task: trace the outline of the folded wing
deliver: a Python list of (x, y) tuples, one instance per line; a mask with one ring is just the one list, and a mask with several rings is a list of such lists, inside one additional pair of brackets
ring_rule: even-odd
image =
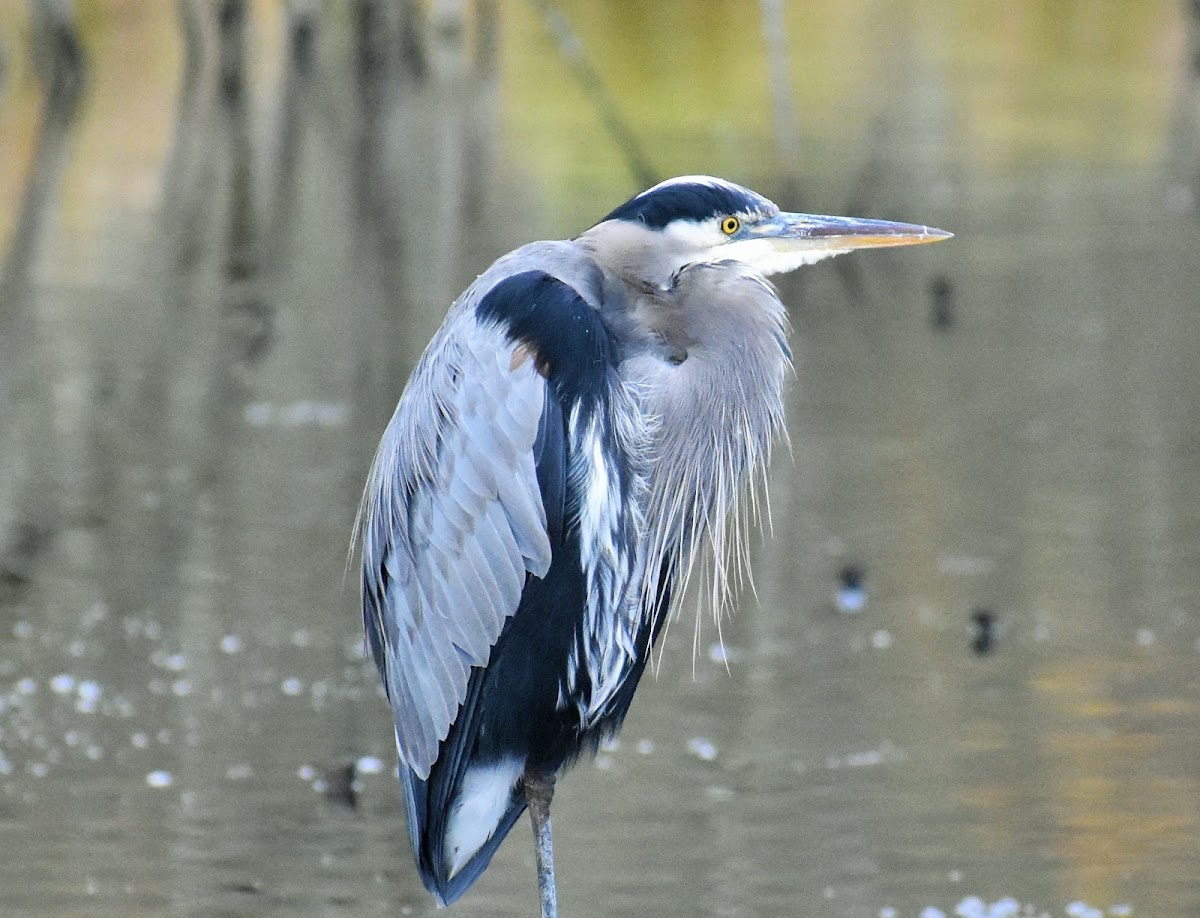
[(510, 336), (502, 324), (462, 311), (452, 314), (416, 368), (380, 445), (365, 494), (361, 530), (363, 545), (363, 611), (367, 638), (393, 708), (399, 757), (418, 777), (426, 779), (466, 694), (471, 666), (484, 666), (504, 624), (518, 606), (527, 575), (544, 577), (552, 556), (537, 462), (546, 449), (562, 450), (562, 442), (547, 444), (538, 431), (547, 397), (547, 384), (535, 366), (533, 356)]

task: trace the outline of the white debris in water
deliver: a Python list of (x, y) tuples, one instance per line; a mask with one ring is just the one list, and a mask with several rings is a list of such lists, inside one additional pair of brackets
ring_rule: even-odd
[(884, 753), (880, 750), (870, 750), (865, 752), (848, 754), (843, 761), (848, 767), (867, 767), (881, 764), (884, 760)]
[(313, 781), (317, 775), (317, 771), (315, 767), (311, 765), (302, 765), (297, 772), (299, 777), (303, 780), (309, 782)]
[(380, 774), (384, 769), (384, 765), (383, 760), (375, 756), (367, 755), (363, 755), (356, 760), (355, 765), (356, 771), (361, 774)]
[(727, 665), (735, 661), (741, 654), (740, 650), (726, 646), (723, 642), (719, 641), (714, 643), (708, 648), (707, 655), (712, 662), (723, 665)]
[(93, 744), (88, 746), (85, 753), (88, 759), (92, 761), (98, 761), (103, 758), (103, 748), (97, 745)]
[(86, 652), (87, 648), (86, 642), (81, 639), (76, 639), (68, 646), (68, 653), (70, 656), (78, 658), (83, 656)]
[(311, 635), (308, 630), (303, 628), (295, 630), (291, 636), (291, 643), (298, 648), (308, 647), (311, 642)]
[(80, 620), (80, 627), (84, 630), (90, 630), (107, 618), (108, 612), (108, 607), (102, 602), (97, 602), (84, 612)]
[(171, 774), (164, 770), (156, 770), (147, 774), (145, 778), (146, 783), (151, 787), (156, 788), (164, 788), (170, 786), (173, 782), (173, 778)]
[(310, 692), (314, 707), (322, 707), (330, 693), (330, 686), (327, 680), (315, 680), (310, 687)]
[(608, 736), (602, 739), (599, 747), (600, 751), (607, 752), (614, 752), (619, 748), (620, 744), (619, 738), (615, 736)]
[(835, 604), (840, 612), (851, 614), (861, 611), (865, 607), (866, 599), (866, 591), (860, 587), (842, 586), (835, 591)]
[(988, 910), (987, 906), (979, 896), (969, 896), (960, 901), (955, 908), (953, 914), (962, 918), (986, 918)]
[(55, 676), (50, 680), (49, 685), (50, 689), (56, 694), (61, 695), (67, 695), (73, 693), (76, 682), (74, 675), (63, 673)]
[(647, 738), (643, 738), (638, 741), (635, 748), (638, 753), (644, 755), (648, 755), (652, 753), (654, 749), (654, 745), (653, 741)]
[(64, 735), (64, 742), (66, 746), (73, 747), (79, 744), (80, 740), (80, 735), (78, 731), (74, 730), (68, 730)]
[(704, 761), (712, 761), (716, 759), (717, 755), (717, 747), (708, 739), (704, 737), (694, 737), (688, 740), (687, 747), (689, 752)]
[(33, 628), (30, 623), (23, 621), (19, 621), (13, 624), (12, 632), (14, 637), (21, 640), (27, 639), (33, 635)]
[(1149, 647), (1156, 643), (1156, 637), (1155, 633), (1152, 629), (1144, 628), (1136, 631), (1135, 639), (1137, 644), (1142, 647)]
[[(1036, 916), (1050, 918), (1049, 911), (1037, 909), (1033, 904), (1023, 904), (1012, 897), (1005, 897), (990, 903), (976, 895), (964, 897), (954, 908), (953, 915), (959, 918), (1032, 918)], [(1075, 901), (1066, 906), (1065, 913), (1070, 918), (1104, 918), (1104, 912), (1081, 901)], [(1133, 914), (1130, 905), (1113, 905), (1107, 914), (1119, 918), (1128, 918)], [(946, 918), (945, 914), (935, 906), (927, 906), (919, 914), (921, 918)], [(898, 912), (890, 906), (880, 910), (880, 918), (898, 918)]]
[(284, 694), (290, 696), (297, 696), (303, 691), (302, 681), (295, 677), (290, 677), (283, 680), (281, 684), (281, 689)]
[[(825, 759), (825, 767), (830, 770), (836, 770), (843, 767), (857, 768), (878, 766), (890, 761), (896, 761), (904, 758), (886, 741), (880, 749), (849, 753), (844, 756), (830, 755)], [(803, 763), (798, 763), (797, 772), (803, 772), (804, 768)]]
[(894, 907), (886, 906), (881, 908), (879, 914), (879, 918), (897, 918), (897, 912)]
[[(960, 918), (1014, 918), (1022, 913), (1022, 904), (1009, 896), (989, 904), (977, 896), (969, 896), (960, 901), (954, 910), (954, 914)], [(1032, 915), (1032, 906), (1026, 910)]]
[(593, 760), (593, 764), (596, 769), (606, 771), (611, 770), (614, 764), (613, 756), (606, 754), (598, 754)]
[(235, 634), (228, 634), (223, 636), (220, 642), (220, 647), (223, 652), (227, 654), (234, 654), (240, 651), (242, 645), (240, 637)]
[(161, 626), (155, 621), (134, 616), (127, 616), (122, 619), (122, 623), (126, 636), (131, 639), (142, 638), (152, 641), (157, 641), (161, 634)]
[(185, 655), (181, 653), (177, 653), (166, 656), (163, 660), (160, 665), (168, 670), (176, 672), (182, 671), (187, 665), (187, 661)]
[(308, 400), (299, 400), (290, 403), (278, 404), (267, 402), (258, 402), (247, 405), (244, 411), (244, 422), (252, 426), (275, 426), (286, 427), (313, 426), (329, 428), (343, 426), (349, 418), (349, 408), (345, 403)]
[(948, 872), (947, 877), (948, 881), (954, 883), (959, 883), (962, 879), (962, 871), (955, 869)]
[(255, 426), (262, 426), (270, 423), (274, 415), (274, 406), (269, 403), (261, 402), (248, 404), (244, 410), (244, 419), (246, 423)]
[(880, 650), (889, 648), (893, 644), (893, 639), (890, 633), (885, 629), (876, 630), (872, 635), (871, 640), (873, 647)]
[(40, 778), (45, 777), (49, 770), (48, 764), (43, 762), (31, 762), (27, 767), (30, 774), (34, 777)]
[(148, 738), (146, 734), (142, 732), (136, 732), (131, 737), (131, 744), (136, 748), (143, 749), (147, 747), (148, 743)]
[(76, 710), (82, 713), (91, 713), (95, 710), (102, 693), (101, 685), (91, 680), (84, 680), (79, 682), (76, 689), (77, 695)]
[(172, 684), (172, 693), (178, 696), (188, 696), (191, 692), (191, 685), (189, 681), (185, 679), (177, 679)]
[(244, 780), (252, 777), (253, 773), (252, 766), (245, 763), (230, 766), (227, 770), (226, 775), (227, 780)]
[(33, 694), (37, 688), (37, 681), (29, 677), (25, 677), (16, 682), (16, 689), (19, 694), (28, 696)]

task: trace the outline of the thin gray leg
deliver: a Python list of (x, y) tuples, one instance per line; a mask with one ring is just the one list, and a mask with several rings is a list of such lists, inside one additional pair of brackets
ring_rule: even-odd
[(553, 862), (552, 835), (549, 810), (554, 791), (555, 777), (526, 773), (523, 781), (525, 794), (533, 826), (541, 913), (541, 918), (557, 918), (557, 902)]

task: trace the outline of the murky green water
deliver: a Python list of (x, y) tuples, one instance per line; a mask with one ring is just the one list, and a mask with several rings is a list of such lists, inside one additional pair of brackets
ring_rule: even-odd
[[(755, 548), (756, 590), (718, 636), (706, 622), (693, 667), (690, 615), (673, 625), (659, 676), (644, 683), (619, 745), (561, 781), (554, 819), (563, 915), (885, 916), (1004, 915), (1200, 915), (1200, 309), (1200, 95), (1197, 26), (1188, 4), (793, 4), (695, 3), (563, 4), (590, 65), (571, 68), (534, 3), (470, 7), (465, 27), (406, 39), (395, 11), (356, 40), (356, 4), (334, 4), (316, 20), (307, 68), (295, 69), (284, 16), (268, 2), (254, 7), (244, 93), (221, 94), (214, 21), (194, 20), (209, 53), (190, 71), (172, 4), (79, 4), (87, 70), (76, 105), (47, 106), (28, 54), (25, 10), (0, 13), (0, 471), (0, 915), (418, 915), (434, 912), (409, 860), (386, 709), (361, 650), (354, 572), (342, 584), (352, 520), (371, 451), (410, 368), (452, 297), (496, 256), (524, 240), (574, 232), (640, 187), (634, 173), (712, 172), (755, 185), (790, 208), (925, 221), (958, 233), (936, 249), (852, 255), (786, 280), (799, 362), (788, 405), (792, 447), (772, 467), (772, 536)], [(532, 848), (521, 825), (455, 915), (533, 915)], [(865, 570), (867, 605), (854, 615), (836, 609), (838, 570)], [(994, 616), (984, 654), (973, 613)], [(355, 791), (338, 791), (347, 764), (358, 761)]]

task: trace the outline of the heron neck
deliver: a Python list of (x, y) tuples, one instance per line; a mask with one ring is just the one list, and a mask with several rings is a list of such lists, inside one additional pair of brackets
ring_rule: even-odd
[(677, 365), (650, 351), (628, 359), (623, 370), (642, 393), (644, 409), (656, 424), (649, 475), (647, 519), (662, 521), (661, 530), (650, 537), (649, 570), (659, 570), (664, 560), (683, 577), (706, 545), (712, 548), (716, 562), (708, 589), (717, 608), (727, 599), (726, 562), (744, 557), (747, 521), (757, 501), (745, 502), (746, 484), (765, 468), (773, 442), (783, 431), (783, 383), (791, 363), (786, 344), (786, 315), (772, 288), (761, 279), (724, 265), (685, 270), (670, 295), (642, 301), (639, 309), (668, 331), (676, 342), (686, 342), (686, 356)]

